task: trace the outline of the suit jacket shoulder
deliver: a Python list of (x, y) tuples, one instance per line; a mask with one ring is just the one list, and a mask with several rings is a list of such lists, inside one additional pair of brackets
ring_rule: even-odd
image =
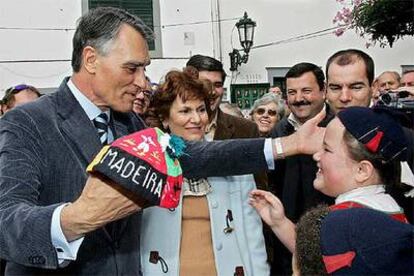
[[(294, 132), (294, 128), (289, 122), (287, 117), (285, 117), (279, 122), (278, 122), (271, 132), (271, 137), (273, 138), (287, 136), (293, 133)], [(335, 117), (335, 115), (332, 110), (328, 104), (326, 104), (326, 115), (324, 119), (318, 124), (321, 127), (326, 127), (331, 120)]]
[(273, 138), (286, 136), (292, 134), (294, 131), (294, 129), (292, 125), (288, 122), (287, 117), (285, 117), (275, 125), (271, 132), (271, 137)]
[(220, 140), (240, 138), (252, 138), (259, 137), (259, 133), (257, 127), (255, 123), (246, 119), (237, 117), (223, 112), (219, 108), (217, 118), (217, 126), (214, 137), (214, 140)]
[[(253, 122), (244, 118), (240, 118), (223, 112), (219, 109), (217, 119), (217, 128), (215, 132), (214, 139), (215, 140), (237, 139), (242, 138), (254, 138), (259, 137), (259, 132), (256, 124)], [(256, 183), (259, 188), (267, 190), (267, 176), (264, 172), (262, 173), (258, 173), (254, 175)]]

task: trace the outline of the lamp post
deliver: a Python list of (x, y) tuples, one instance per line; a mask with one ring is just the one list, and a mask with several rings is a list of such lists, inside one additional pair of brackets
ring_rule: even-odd
[(243, 63), (247, 63), (250, 50), (253, 44), (254, 33), (254, 29), (256, 26), (256, 22), (249, 18), (246, 11), (243, 17), (235, 24), (238, 30), (239, 38), (240, 43), (243, 49), (244, 53), (242, 56), (239, 51), (240, 50), (235, 49), (229, 54), (231, 67), (230, 68), (231, 71), (236, 71), (238, 67)]

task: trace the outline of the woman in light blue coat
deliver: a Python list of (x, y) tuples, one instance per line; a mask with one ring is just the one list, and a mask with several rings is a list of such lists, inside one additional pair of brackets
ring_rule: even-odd
[[(176, 209), (169, 210), (153, 207), (144, 210), (141, 226), (141, 266), (143, 275), (269, 275), (269, 269), (262, 231), (261, 219), (248, 203), (249, 192), (256, 187), (252, 174), (243, 176), (215, 177), (204, 179), (185, 179), (180, 204)], [(154, 97), (155, 105), (162, 119), (163, 126), (173, 134), (180, 136), (187, 140), (203, 140), (205, 127), (208, 123), (208, 112), (209, 96), (212, 90), (210, 83), (198, 80), (198, 74), (193, 70), (187, 69), (183, 72), (173, 71), (167, 74), (165, 82)]]

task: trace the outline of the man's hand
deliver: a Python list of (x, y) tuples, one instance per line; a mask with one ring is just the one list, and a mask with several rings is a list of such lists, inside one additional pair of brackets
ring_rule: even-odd
[(144, 202), (139, 199), (131, 197), (125, 189), (109, 180), (101, 178), (100, 176), (90, 175), (80, 196), (75, 202), (64, 207), (61, 213), (61, 226), (67, 240), (72, 241), (79, 238), (85, 234), (101, 227), (112, 221), (118, 220), (138, 211), (144, 206)]
[(312, 155), (321, 149), (323, 144), (323, 140), (325, 133), (326, 128), (318, 127), (318, 124), (325, 118), (326, 114), (325, 108), (313, 118), (309, 120), (302, 125), (295, 134), (297, 135), (296, 138), (297, 138), (298, 150), (300, 154), (308, 154)]
[[(325, 108), (318, 114), (304, 123), (294, 134), (281, 138), (282, 146), (285, 157), (298, 154), (307, 154), (311, 155), (319, 151), (322, 146), (324, 134), (326, 129), (318, 126), (319, 123), (325, 118), (326, 114)], [(275, 153), (275, 159), (277, 159), (278, 155), (277, 157)], [(274, 151), (276, 151), (275, 148), (274, 146)]]
[(397, 89), (392, 91), (398, 92), (405, 91), (409, 92), (410, 96), (409, 94), (409, 98), (413, 99), (414, 97), (414, 87), (402, 86), (404, 87), (400, 87)]

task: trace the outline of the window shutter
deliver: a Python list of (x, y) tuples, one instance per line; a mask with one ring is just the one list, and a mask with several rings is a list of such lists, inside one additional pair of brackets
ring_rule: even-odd
[[(89, 9), (105, 6), (120, 8), (124, 9), (142, 19), (144, 23), (154, 31), (153, 6), (152, 0), (117, 0), (119, 1), (113, 0), (89, 0)], [(154, 41), (149, 41), (148, 43), (150, 51), (155, 49), (155, 45)]]

